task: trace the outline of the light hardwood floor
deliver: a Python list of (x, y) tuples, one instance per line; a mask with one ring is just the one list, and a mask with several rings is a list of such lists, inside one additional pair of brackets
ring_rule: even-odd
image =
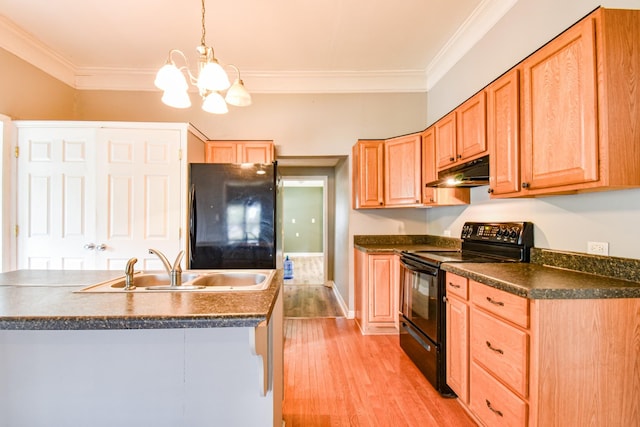
[(326, 319), (285, 319), (285, 367), (284, 371), (285, 389), (283, 416), (287, 427), (337, 427), (348, 426), (397, 427), (463, 427), (476, 425), (454, 399), (441, 398), (398, 345), (398, 336), (362, 336), (354, 321), (344, 318)]
[(324, 276), (324, 258), (323, 254), (307, 254), (303, 255), (299, 254), (290, 254), (289, 257), (293, 261), (294, 271), (293, 279), (288, 279), (284, 280), (285, 285), (320, 285), (324, 284), (326, 279)]
[(344, 315), (332, 288), (322, 285), (295, 285), (291, 286), (284, 286), (284, 314), (285, 318), (309, 318), (332, 317), (341, 317)]

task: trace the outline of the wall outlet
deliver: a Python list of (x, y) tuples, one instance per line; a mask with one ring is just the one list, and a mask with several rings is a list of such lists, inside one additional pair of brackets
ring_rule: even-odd
[(446, 237), (450, 237), (451, 235), (451, 230), (447, 230), (449, 229), (445, 230), (444, 231), (444, 236)]
[(609, 254), (609, 246), (607, 242), (594, 242), (590, 241), (588, 242), (587, 252), (588, 254), (601, 255), (605, 255), (605, 256)]

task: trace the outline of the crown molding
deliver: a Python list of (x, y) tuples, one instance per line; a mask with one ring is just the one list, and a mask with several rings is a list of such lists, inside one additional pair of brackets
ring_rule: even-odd
[[(518, 0), (483, 0), (440, 51), (425, 70), (347, 71), (260, 71), (242, 70), (243, 80), (251, 93), (329, 93), (428, 92), (507, 12)], [(36, 38), (0, 14), (0, 47), (10, 52), (63, 82), (79, 90), (103, 90), (148, 91), (157, 90), (153, 85), (156, 70), (101, 68), (79, 68)]]
[[(242, 77), (246, 87), (252, 93), (334, 93), (401, 92), (425, 92), (427, 79), (424, 70), (402, 71), (331, 71), (321, 72), (299, 71), (260, 71), (242, 70)], [(83, 68), (79, 70), (75, 80), (75, 88), (83, 90), (122, 90), (155, 91), (159, 90), (153, 85), (156, 70)]]
[(0, 47), (8, 51), (57, 79), (65, 83), (70, 86), (75, 87), (75, 81), (77, 70), (74, 65), (42, 42), (4, 16), (0, 14)]
[(483, 0), (447, 42), (427, 67), (426, 73), (427, 77), (427, 91), (432, 89), (444, 76), (478, 41), (482, 39), (487, 32), (516, 4), (518, 0)]

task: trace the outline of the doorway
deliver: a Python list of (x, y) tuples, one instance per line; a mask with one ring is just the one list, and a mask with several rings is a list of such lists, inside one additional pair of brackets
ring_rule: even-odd
[(316, 176), (292, 177), (288, 176), (282, 178), (283, 196), (283, 254), (293, 263), (293, 277), (285, 280), (285, 285), (325, 285), (328, 280), (327, 269), (327, 217), (327, 176)]

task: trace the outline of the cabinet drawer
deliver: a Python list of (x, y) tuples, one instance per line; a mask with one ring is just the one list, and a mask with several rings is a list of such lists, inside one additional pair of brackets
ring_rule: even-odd
[(489, 371), (525, 398), (528, 393), (528, 334), (474, 307), (471, 311), (471, 358), (482, 365)]
[(485, 426), (503, 426), (526, 427), (528, 424), (528, 404), (518, 397), (495, 379), (481, 367), (475, 363), (471, 363), (471, 375), (470, 406), (472, 411), (482, 422)]
[(447, 272), (446, 275), (446, 293), (456, 295), (466, 300), (468, 299), (468, 279), (464, 277), (454, 274)]
[(480, 283), (470, 279), (470, 286), (471, 300), (474, 304), (507, 320), (528, 329), (529, 319), (529, 305), (527, 299)]

